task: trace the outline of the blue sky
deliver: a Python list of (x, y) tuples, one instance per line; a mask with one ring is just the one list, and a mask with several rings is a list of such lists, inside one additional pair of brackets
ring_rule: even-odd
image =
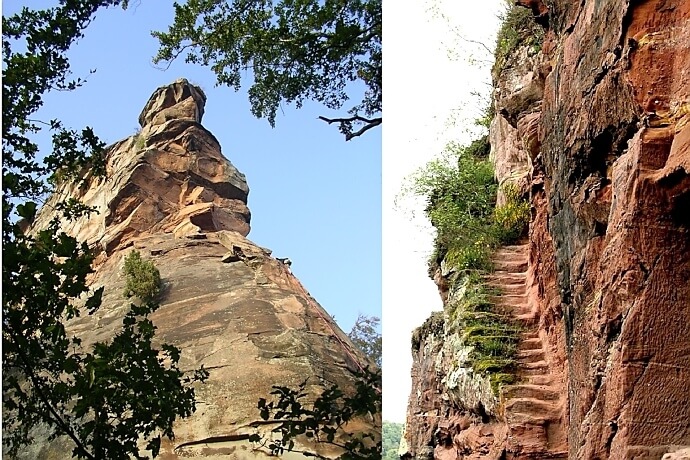
[[(45, 107), (36, 115), (42, 120), (61, 119), (66, 127), (79, 128), (88, 125), (108, 144), (133, 134), (138, 127), (138, 115), (155, 88), (183, 77), (202, 87), (208, 97), (202, 122), (219, 140), (224, 155), (246, 176), (250, 189), (248, 204), (252, 214), (250, 239), (259, 245), (272, 249), (275, 257), (288, 257), (293, 261), (292, 270), (310, 293), (337, 321), (343, 330), (349, 331), (359, 312), (381, 317), (381, 129), (374, 129), (347, 143), (337, 129), (317, 119), (319, 115), (331, 116), (338, 113), (308, 102), (299, 110), (287, 105), (279, 112), (274, 130), (266, 121), (253, 118), (244, 87), (239, 93), (228, 87), (215, 87), (215, 75), (206, 68), (175, 61), (165, 72), (155, 68), (151, 61), (157, 50), (157, 40), (150, 36), (151, 30), (165, 30), (174, 18), (172, 2), (144, 0), (131, 2), (129, 9), (113, 8), (100, 10), (85, 35), (69, 52), (74, 77), (87, 77), (87, 85), (71, 93), (52, 93), (45, 98)], [(57, 2), (7, 0), (3, 2), (3, 15), (12, 14), (28, 3), (33, 8), (40, 8)], [(96, 73), (89, 75), (89, 69), (96, 69)]]

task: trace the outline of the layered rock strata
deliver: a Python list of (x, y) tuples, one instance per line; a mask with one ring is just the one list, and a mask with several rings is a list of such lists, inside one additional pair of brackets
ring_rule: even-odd
[[(523, 375), (522, 390), (505, 388), (495, 410), (485, 413), (457, 403), (459, 396), (444, 384), (443, 363), (449, 359), (443, 351), (451, 340), (442, 314), (416, 331), (413, 343), (413, 385), (406, 430), (407, 456), (415, 458), (547, 458), (563, 454), (572, 459), (643, 459), (682, 458), (690, 445), (690, 340), (687, 333), (690, 320), (690, 127), (690, 3), (678, 0), (550, 2), (518, 1), (531, 9), (547, 32), (538, 54), (521, 47), (496, 77), (495, 117), (490, 134), (498, 183), (512, 181), (529, 197), (532, 207), (523, 276), (503, 275), (503, 284), (525, 285), (525, 301), (496, 302), (524, 309), (519, 314), (532, 328), (519, 344), (518, 376)], [(455, 288), (441, 268), (434, 275), (445, 304)], [(543, 389), (527, 388), (524, 377), (530, 368), (545, 375)], [(532, 418), (533, 428), (516, 430), (515, 420)], [(470, 400), (478, 394), (471, 388), (461, 399)], [(525, 414), (542, 411), (540, 419)]]
[(657, 458), (680, 445), (690, 445), (690, 399), (687, 390), (690, 379), (690, 283), (690, 112), (690, 2), (652, 0), (640, 2), (558, 2), (551, 8), (551, 40), (545, 51), (554, 64), (545, 84), (542, 121), (542, 149), (550, 233), (554, 241), (559, 299), (562, 306), (567, 358), (570, 407), (569, 451), (572, 458)]
[[(175, 442), (164, 441), (159, 458), (255, 459), (270, 456), (248, 442), (249, 435), (257, 431), (266, 434), (275, 426), (261, 420), (257, 407), (258, 398), (269, 398), (273, 384), (295, 388), (307, 378), (306, 391), (312, 398), (334, 383), (348, 390), (354, 383), (353, 371), (370, 364), (326, 312), (291, 273), (289, 266), (246, 238), (249, 231), (248, 189), (244, 176), (222, 155), (217, 140), (200, 124), (205, 101), (203, 92), (183, 79), (156, 90), (140, 115), (141, 132), (106, 149), (107, 173), (106, 178), (88, 178), (84, 186), (65, 183), (48, 202), (37, 219), (35, 229), (53, 218), (51, 203), (73, 196), (100, 210), (97, 215), (63, 223), (63, 229), (101, 249), (92, 283), (93, 288), (105, 286), (102, 306), (94, 315), (85, 315), (71, 322), (70, 327), (86, 344), (109, 339), (118, 330), (130, 301), (123, 296), (125, 282), (122, 270), (124, 257), (134, 248), (159, 268), (163, 285), (161, 307), (152, 316), (159, 340), (174, 344), (182, 350), (180, 364), (183, 371), (203, 367), (211, 373), (207, 382), (197, 386), (197, 411), (191, 418), (175, 423)], [(23, 458), (70, 458), (68, 441), (59, 439), (51, 444), (39, 443), (28, 448)], [(380, 421), (362, 420), (348, 426), (348, 431), (380, 431)], [(312, 444), (301, 446), (332, 459), (340, 452), (334, 449)], [(303, 458), (298, 453), (287, 458)]]
[(62, 230), (79, 237), (90, 244), (100, 246), (106, 255), (129, 245), (134, 238), (161, 233), (170, 233), (178, 237), (219, 230), (231, 230), (246, 236), (249, 232), (250, 213), (247, 206), (248, 187), (244, 176), (223, 156), (217, 139), (200, 124), (206, 98), (200, 89), (181, 79), (170, 85), (158, 88), (151, 97), (139, 117), (141, 129), (138, 133), (114, 144), (106, 149), (106, 177), (91, 178), (89, 171), (84, 172), (86, 183), (75, 181), (66, 182), (49, 198), (34, 225), (35, 229), (45, 227), (54, 214), (50, 211), (60, 202), (72, 197), (97, 209), (98, 213), (85, 218), (62, 222)]

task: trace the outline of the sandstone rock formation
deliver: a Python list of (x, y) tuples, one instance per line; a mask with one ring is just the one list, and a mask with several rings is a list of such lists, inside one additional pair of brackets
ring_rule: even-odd
[(235, 231), (245, 236), (249, 233), (250, 214), (246, 204), (249, 191), (245, 178), (221, 153), (220, 145), (213, 135), (200, 124), (206, 97), (202, 91), (182, 79), (168, 86), (160, 88), (151, 96), (140, 116), (141, 132), (107, 148), (106, 178), (90, 179), (87, 171), (88, 186), (73, 182), (64, 183), (47, 202), (33, 226), (42, 228), (53, 216), (50, 211), (58, 203), (69, 197), (79, 198), (84, 204), (98, 208), (100, 212), (84, 219), (63, 223), (62, 229), (92, 244), (98, 244), (109, 254), (130, 244), (133, 238), (160, 233), (171, 233), (179, 237), (210, 231), (225, 230)]
[(690, 3), (683, 1), (655, 1), (637, 2), (618, 1), (560, 5), (553, 12), (554, 49), (547, 50), (556, 63), (546, 79), (542, 121), (545, 188), (548, 199), (549, 230), (554, 242), (558, 285), (564, 317), (570, 404), (569, 450), (572, 458), (658, 458), (673, 445), (690, 445), (690, 401), (687, 390), (690, 379), (690, 282), (690, 135), (688, 107), (690, 96)]
[[(461, 404), (443, 381), (449, 337), (439, 314), (415, 332), (413, 343), (413, 384), (406, 429), (407, 456), (412, 458), (595, 459), (643, 459), (682, 458), (690, 445), (690, 333), (690, 109), (690, 2), (678, 0), (612, 1), (561, 1), (521, 0), (517, 3), (530, 8), (547, 32), (538, 55), (520, 47), (496, 79), (495, 117), (491, 129), (492, 152), (499, 182), (514, 181), (530, 196), (532, 215), (523, 259), (497, 268), (503, 287), (520, 286), (523, 299), (497, 300), (514, 310), (531, 334), (520, 341), (517, 374), (524, 376), (518, 388), (504, 387), (496, 409), (483, 412)], [(434, 275), (445, 301), (453, 292), (443, 272)], [(501, 252), (497, 261), (511, 260)], [(477, 397), (473, 389), (464, 399)]]
[[(249, 231), (248, 189), (244, 176), (222, 155), (217, 140), (200, 124), (206, 97), (201, 90), (183, 79), (156, 90), (140, 115), (141, 132), (106, 149), (107, 178), (87, 180), (84, 187), (66, 182), (48, 202), (34, 224), (42, 227), (51, 219), (52, 204), (71, 195), (100, 210), (98, 215), (63, 223), (63, 229), (102, 249), (92, 281), (92, 287), (106, 286), (102, 306), (94, 315), (84, 315), (69, 324), (86, 343), (109, 339), (118, 328), (130, 302), (124, 296), (123, 258), (134, 248), (159, 268), (163, 284), (161, 307), (152, 315), (158, 338), (182, 348), (181, 368), (189, 370), (203, 366), (211, 373), (208, 381), (197, 388), (197, 411), (191, 418), (177, 422), (174, 442), (163, 442), (160, 459), (171, 460), (180, 458), (243, 459), (268, 457), (246, 441), (259, 421), (262, 433), (273, 428), (261, 420), (256, 406), (260, 397), (268, 398), (273, 385), (296, 387), (308, 377), (307, 390), (312, 396), (334, 383), (351, 389), (354, 371), (369, 363), (321, 306), (309, 295), (284, 262), (271, 257), (271, 251), (260, 247), (245, 238)], [(24, 458), (71, 458), (66, 442), (30, 446)], [(361, 422), (360, 429), (380, 430), (372, 420)], [(318, 453), (330, 457), (338, 452), (317, 446)]]

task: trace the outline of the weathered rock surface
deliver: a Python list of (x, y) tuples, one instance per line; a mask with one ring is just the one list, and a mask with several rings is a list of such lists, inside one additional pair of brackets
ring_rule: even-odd
[[(476, 399), (467, 406), (461, 401), (452, 399), (450, 395), (457, 387), (449, 383), (447, 378), (454, 370), (462, 372), (463, 368), (452, 363), (454, 356), (451, 352), (452, 341), (448, 339), (446, 331), (446, 319), (443, 312), (436, 312), (414, 333), (412, 348), (413, 355), (412, 386), (400, 455), (404, 458), (430, 459), (434, 458), (445, 459), (467, 458), (471, 459), (488, 458), (499, 459), (502, 452), (502, 444), (495, 442), (495, 438), (506, 440), (508, 428), (501, 422), (488, 423), (489, 417), (478, 410)], [(468, 395), (478, 393), (475, 391), (463, 391)], [(494, 399), (489, 386), (489, 399)]]
[(690, 3), (684, 1), (649, 1), (639, 2), (615, 1), (555, 2), (551, 14), (556, 46), (549, 51), (554, 67), (546, 79), (542, 123), (542, 147), (549, 204), (549, 230), (554, 242), (560, 301), (563, 307), (568, 359), (570, 410), (569, 446), (571, 458), (658, 458), (673, 445), (690, 445), (690, 399), (687, 390), (690, 379), (690, 341), (687, 334), (690, 321), (690, 193), (690, 135), (687, 109), (690, 93)]
[[(684, 458), (690, 445), (690, 333), (690, 108), (690, 2), (677, 0), (551, 2), (521, 0), (547, 28), (541, 54), (511, 62), (495, 83), (496, 116), (491, 127), (492, 154), (499, 182), (512, 181), (529, 193), (532, 209), (524, 277), (524, 301), (509, 302), (533, 330), (521, 343), (517, 373), (543, 379), (505, 390), (496, 413), (477, 420), (477, 411), (458, 406), (439, 376), (431, 372), (445, 348), (444, 321), (417, 330), (413, 347), (413, 386), (406, 429), (407, 457), (428, 458), (493, 458), (495, 445), (503, 458), (640, 459)], [(452, 295), (452, 285), (440, 268), (433, 274), (445, 303)], [(504, 276), (506, 284), (517, 283), (516, 273)], [(427, 412), (439, 415), (433, 419), (416, 417)], [(508, 265), (501, 269), (509, 272), (519, 264)]]
[[(174, 442), (163, 442), (160, 458), (248, 459), (269, 457), (251, 446), (246, 438), (258, 429), (266, 434), (273, 426), (260, 419), (256, 404), (261, 397), (269, 399), (273, 384), (296, 387), (307, 378), (307, 391), (312, 397), (334, 383), (348, 390), (354, 382), (353, 372), (369, 364), (323, 308), (308, 293), (290, 271), (290, 267), (244, 237), (249, 233), (249, 212), (246, 206), (248, 188), (243, 175), (224, 158), (214, 137), (199, 124), (206, 96), (184, 79), (156, 90), (141, 115), (142, 130), (139, 136), (115, 144), (107, 150), (107, 179), (89, 181), (83, 190), (66, 184), (52, 201), (72, 194), (101, 209), (100, 215), (64, 224), (65, 229), (103, 249), (92, 282), (93, 287), (106, 286), (102, 307), (94, 314), (80, 317), (69, 325), (87, 343), (109, 339), (121, 326), (121, 320), (130, 305), (124, 295), (123, 258), (134, 248), (159, 268), (163, 285), (161, 307), (151, 316), (157, 328), (157, 338), (182, 348), (181, 368), (188, 371), (203, 366), (211, 373), (208, 382), (197, 386), (197, 411), (191, 418), (176, 422)], [(50, 444), (37, 444), (26, 451), (24, 458), (70, 458), (67, 441)], [(380, 421), (366, 420), (351, 424), (347, 431), (380, 430)], [(308, 448), (330, 458), (339, 452), (322, 446)], [(47, 206), (35, 224), (44, 225), (51, 217)], [(285, 458), (303, 458), (295, 453)]]
[[(500, 186), (509, 183), (515, 185), (522, 193), (527, 193), (529, 180), (528, 178), (533, 162), (539, 151), (539, 124), (544, 84), (544, 76), (546, 65), (543, 61), (543, 55), (530, 46), (519, 46), (514, 55), (508, 57), (499, 75), (495, 76), (493, 101), (496, 115), (491, 123), (489, 136), (491, 147), (490, 158), (494, 166), (496, 180)], [(502, 205), (505, 201), (503, 189), (499, 188), (497, 204)]]
[[(157, 89), (140, 116), (142, 128), (139, 133), (109, 147), (105, 150), (107, 179), (90, 179), (87, 187), (71, 182), (65, 182), (47, 202), (44, 208), (51, 209), (59, 202), (69, 197), (78, 198), (85, 204), (96, 208), (99, 212), (88, 217), (62, 223), (62, 229), (92, 244), (99, 244), (108, 254), (131, 243), (133, 238), (160, 233), (172, 233), (180, 237), (208, 231), (225, 230), (236, 231), (246, 236), (249, 232), (250, 213), (246, 204), (249, 191), (245, 178), (222, 154), (220, 146), (214, 136), (200, 124), (205, 98), (201, 90), (182, 79), (170, 85)], [(50, 212), (41, 212), (33, 226), (41, 229), (53, 216)]]

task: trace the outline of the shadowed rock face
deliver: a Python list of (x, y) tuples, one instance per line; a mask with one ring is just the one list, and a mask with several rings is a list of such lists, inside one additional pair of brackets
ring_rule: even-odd
[[(111, 338), (121, 326), (121, 320), (130, 303), (123, 295), (125, 282), (122, 271), (124, 257), (134, 248), (159, 268), (164, 288), (160, 307), (152, 317), (157, 329), (157, 338), (181, 348), (181, 368), (188, 371), (203, 366), (211, 373), (208, 382), (197, 386), (197, 411), (192, 417), (175, 424), (175, 442), (163, 442), (160, 458), (250, 459), (267, 457), (249, 444), (246, 438), (257, 429), (249, 425), (260, 421), (259, 430), (265, 434), (274, 427), (260, 420), (257, 404), (259, 398), (268, 398), (273, 385), (296, 387), (307, 378), (307, 392), (313, 397), (332, 384), (352, 389), (354, 371), (370, 364), (320, 305), (308, 293), (283, 262), (271, 257), (271, 251), (260, 247), (245, 238), (249, 230), (249, 212), (246, 206), (248, 188), (244, 177), (221, 153), (217, 140), (199, 124), (205, 99), (200, 89), (182, 79), (155, 91), (141, 115), (142, 133), (112, 145), (107, 151), (107, 179), (89, 181), (84, 189), (65, 184), (51, 201), (75, 195), (100, 209), (100, 215), (63, 225), (66, 230), (103, 248), (91, 282), (93, 287), (105, 286), (103, 304), (95, 314), (80, 317), (69, 324), (86, 345)], [(30, 447), (22, 458), (69, 458), (70, 447), (64, 438), (51, 444), (39, 443)], [(380, 420), (354, 422), (347, 431), (380, 431)], [(44, 225), (51, 217), (46, 206), (35, 225)], [(329, 457), (338, 453), (323, 447), (307, 447)], [(303, 458), (297, 454), (285, 458)]]
[(690, 379), (690, 282), (690, 122), (690, 2), (651, 0), (642, 2), (557, 2), (553, 14), (555, 48), (549, 51), (555, 66), (546, 79), (542, 122), (545, 187), (549, 202), (549, 231), (554, 241), (558, 288), (564, 316), (570, 404), (569, 450), (572, 458), (657, 458), (678, 445), (690, 445), (690, 401), (687, 390)]

